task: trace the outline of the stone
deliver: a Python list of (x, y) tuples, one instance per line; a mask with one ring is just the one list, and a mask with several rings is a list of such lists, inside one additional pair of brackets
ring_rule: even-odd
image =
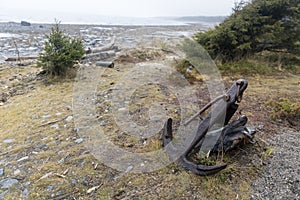
[(42, 118), (45, 119), (51, 117), (51, 115), (43, 115)]
[(56, 194), (56, 196), (61, 196), (63, 193), (60, 189)]
[(82, 184), (86, 186), (88, 186), (88, 181), (86, 176), (83, 176), (82, 179)]
[(1, 181), (0, 180), (1, 189), (7, 189), (11, 187), (13, 185), (19, 182), (18, 181), (17, 179), (8, 178), (6, 179), (5, 179)]
[(4, 174), (4, 169), (2, 168), (0, 168), (0, 176), (1, 178)]
[(107, 122), (103, 120), (103, 121), (100, 122), (100, 125), (103, 126), (107, 125)]
[(5, 103), (3, 102), (7, 102), (8, 98), (7, 100), (8, 96), (6, 93), (1, 93), (0, 96), (0, 102)]
[(15, 139), (6, 139), (2, 142), (5, 143), (11, 143), (15, 141)]
[(83, 138), (79, 138), (75, 140), (75, 143), (79, 144), (83, 142)]
[(27, 197), (29, 193), (29, 191), (26, 187), (22, 192), (22, 196), (25, 197)]
[(30, 23), (26, 21), (21, 21), (21, 25), (24, 26), (31, 26), (31, 23)]
[(63, 158), (59, 160), (58, 163), (59, 164), (64, 163), (65, 159), (66, 158)]
[(259, 125), (258, 128), (260, 130), (264, 129), (264, 125)]
[(8, 190), (5, 191), (0, 194), (0, 200), (3, 199), (4, 199), (5, 196), (8, 192)]
[(50, 191), (48, 192), (53, 191), (54, 187), (55, 186), (49, 185), (47, 187), (47, 191)]
[(70, 122), (73, 118), (73, 116), (68, 116), (65, 120), (65, 121)]
[(52, 124), (54, 125), (50, 126), (50, 128), (57, 129), (59, 128), (59, 125), (57, 124)]
[(29, 181), (25, 183), (24, 186), (28, 186), (32, 183)]
[(72, 178), (71, 183), (73, 186), (77, 184), (77, 180), (73, 179)]
[(18, 169), (16, 170), (15, 170), (13, 174), (16, 175), (20, 174), (22, 172)]

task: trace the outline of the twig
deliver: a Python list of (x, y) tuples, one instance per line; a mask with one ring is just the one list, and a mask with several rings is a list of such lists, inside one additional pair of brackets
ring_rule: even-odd
[(161, 49), (161, 50), (167, 53), (177, 54), (173, 51), (168, 49), (162, 48)]
[(19, 61), (24, 60), (30, 60), (33, 59), (31, 60), (36, 59), (39, 57), (37, 56), (26, 56), (20, 57), (18, 54), (18, 57), (9, 57), (4, 60), (7, 61), (16, 61), (21, 60)]
[(66, 178), (66, 176), (65, 175), (57, 174), (59, 173), (54, 173), (54, 175), (60, 178)]
[(53, 175), (53, 172), (50, 172), (44, 175), (35, 182), (38, 182), (43, 179), (47, 178), (52, 175)]
[(40, 127), (46, 126), (49, 125), (62, 121), (66, 119), (68, 117), (64, 117), (64, 118), (53, 121), (48, 122), (39, 126)]
[(69, 171), (70, 168), (66, 169), (63, 173), (63, 175), (66, 175)]
[(99, 184), (101, 185), (95, 186), (87, 190), (87, 194), (90, 194), (95, 191), (99, 189), (103, 184), (104, 183)]

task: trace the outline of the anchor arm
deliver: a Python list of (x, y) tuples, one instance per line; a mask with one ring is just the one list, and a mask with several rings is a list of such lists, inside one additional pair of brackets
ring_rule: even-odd
[[(228, 124), (228, 123), (238, 108), (238, 106), (236, 103), (241, 101), (243, 93), (246, 89), (248, 84), (246, 80), (242, 79), (236, 81), (226, 93), (226, 99), (220, 100), (216, 106), (212, 110), (204, 120), (200, 122), (197, 131), (193, 140), (189, 146), (178, 160), (178, 163), (184, 168), (192, 172), (197, 175), (204, 176), (214, 174), (226, 168), (227, 164), (225, 163), (218, 165), (212, 166), (208, 166), (197, 164), (193, 162), (188, 159), (190, 155), (196, 147), (205, 136), (211, 126), (220, 120), (225, 118), (224, 125)], [(172, 141), (172, 119), (168, 119), (165, 124), (163, 136), (163, 145), (166, 145)]]

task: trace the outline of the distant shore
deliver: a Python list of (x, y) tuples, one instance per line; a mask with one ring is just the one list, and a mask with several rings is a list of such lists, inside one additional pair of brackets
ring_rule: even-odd
[[(61, 27), (64, 32), (74, 37), (81, 37), (86, 48), (101, 47), (111, 42), (112, 38), (115, 38), (118, 46), (125, 47), (132, 47), (143, 40), (153, 40), (155, 37), (166, 41), (172, 38), (189, 37), (197, 32), (206, 30), (209, 28), (202, 24), (169, 25), (149, 25), (145, 26), (135, 25), (107, 25), (85, 24), (61, 24)], [(49, 24), (31, 23), (27, 26), (21, 25), (21, 22), (8, 22), (6, 23), (0, 22), (0, 61), (3, 61), (9, 57), (24, 56), (32, 56), (37, 55), (42, 52), (45, 40), (45, 35), (50, 33), (51, 28), (53, 24)]]

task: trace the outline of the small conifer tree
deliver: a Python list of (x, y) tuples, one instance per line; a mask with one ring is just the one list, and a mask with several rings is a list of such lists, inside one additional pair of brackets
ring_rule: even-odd
[(56, 22), (52, 28), (50, 34), (46, 36), (46, 40), (47, 39), (45, 43), (44, 52), (39, 55), (38, 64), (40, 66), (45, 70), (48, 75), (57, 76), (61, 76), (66, 75), (67, 71), (74, 66), (75, 61), (80, 60), (85, 53), (83, 43), (81, 39), (75, 39), (63, 33), (63, 32), (60, 28), (60, 23), (56, 21)]

